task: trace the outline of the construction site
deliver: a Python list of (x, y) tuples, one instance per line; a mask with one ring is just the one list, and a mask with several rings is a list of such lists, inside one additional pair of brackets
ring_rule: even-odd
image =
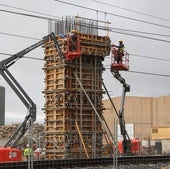
[[(21, 124), (10, 126), (3, 126), (0, 129), (0, 137), (2, 144), (0, 150), (0, 163), (24, 161), (35, 161), (79, 159), (90, 159), (111, 158), (121, 156), (160, 154), (169, 154), (170, 150), (165, 148), (170, 145), (169, 141), (170, 139), (168, 130), (169, 124), (165, 125), (166, 121), (165, 117), (159, 124), (159, 115), (162, 111), (158, 109), (160, 101), (156, 101), (152, 98), (146, 103), (146, 98), (141, 98), (138, 105), (138, 98), (131, 98), (127, 97), (127, 103), (125, 102), (126, 92), (130, 92), (130, 86), (121, 75), (121, 71), (129, 71), (129, 52), (124, 50), (123, 53), (119, 53), (119, 47), (113, 44), (108, 34), (109, 28), (109, 22), (90, 19), (76, 16), (77, 17), (66, 17), (65, 21), (51, 22), (50, 25), (51, 30), (49, 35), (43, 37), (42, 40), (23, 50), (0, 62), (0, 74), (7, 82), (27, 108), (29, 112)], [(44, 67), (42, 67), (42, 73), (44, 73), (44, 89), (42, 93), (45, 99), (44, 104), (42, 108), (45, 114), (44, 125), (38, 125), (36, 122), (36, 105), (7, 69), (17, 60), (22, 58), (27, 53), (38, 47), (41, 47), (44, 52)], [(110, 72), (123, 88), (122, 96), (116, 99), (111, 98), (108, 91), (103, 78), (103, 73), (105, 69), (103, 62), (107, 56), (110, 56)], [(35, 157), (31, 152), (27, 160), (23, 158), (23, 150), (27, 145), (39, 155)], [(100, 35), (97, 27), (99, 22), (104, 23), (106, 35)], [(133, 132), (132, 137), (129, 137), (129, 129), (126, 128), (126, 124), (132, 124), (133, 128)], [(117, 127), (120, 127), (121, 142), (118, 138)], [(145, 118), (147, 115), (148, 117), (145, 123), (140, 123), (141, 117)], [(168, 134), (163, 136), (158, 134), (160, 129), (162, 134), (164, 129)], [(17, 156), (9, 156), (11, 152), (20, 154)], [(165, 114), (169, 111), (168, 105), (164, 110)], [(140, 112), (145, 112), (145, 115), (139, 116)], [(140, 132), (145, 125), (145, 131)], [(135, 112), (139, 112), (134, 119)], [(104, 100), (104, 94), (108, 96)], [(146, 108), (147, 104), (151, 105)], [(133, 109), (132, 107), (139, 105)]]
[[(62, 20), (55, 24), (55, 35), (52, 33), (42, 39), (43, 40), (25, 49), (9, 58), (2, 61), (1, 75), (6, 79), (19, 97), (29, 109), (30, 113), (23, 122), (5, 144), (5, 147), (15, 147), (20, 139), (24, 136), (26, 129), (31, 127), (36, 118), (36, 106), (23, 90), (17, 81), (13, 80), (12, 75), (9, 75), (7, 69), (13, 61), (34, 49), (42, 45), (44, 52), (44, 57), (45, 63), (43, 69), (45, 76), (44, 80), (45, 86), (43, 93), (45, 98), (44, 108), (45, 118), (44, 136), (45, 142), (44, 149), (45, 147), (45, 159), (52, 160), (56, 159), (95, 158), (103, 157), (103, 139), (105, 138), (113, 149), (113, 141), (106, 122), (103, 117), (103, 111), (104, 109), (102, 101), (104, 91), (102, 87), (103, 81), (102, 75), (104, 68), (102, 63), (106, 56), (110, 55), (111, 43), (109, 36), (100, 36), (97, 29), (93, 29), (93, 25), (97, 25), (98, 21), (89, 20), (85, 18), (65, 18), (69, 21), (63, 24)], [(32, 132), (28, 135), (33, 139), (29, 141), (30, 146), (34, 143)], [(11, 77), (11, 81), (7, 80)]]

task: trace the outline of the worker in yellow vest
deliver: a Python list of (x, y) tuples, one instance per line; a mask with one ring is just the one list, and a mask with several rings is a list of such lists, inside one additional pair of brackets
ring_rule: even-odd
[(27, 161), (28, 159), (28, 157), (32, 155), (33, 151), (32, 150), (29, 146), (29, 144), (27, 144), (25, 149), (24, 150), (24, 156), (26, 159)]

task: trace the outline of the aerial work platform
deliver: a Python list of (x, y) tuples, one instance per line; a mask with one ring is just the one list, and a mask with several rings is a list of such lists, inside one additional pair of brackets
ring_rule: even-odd
[(119, 56), (121, 58), (119, 62), (117, 60), (117, 54), (118, 56), (117, 51), (117, 49), (113, 47), (111, 51), (111, 72), (118, 71), (128, 71), (129, 69), (129, 54), (125, 51), (124, 50), (124, 54)]

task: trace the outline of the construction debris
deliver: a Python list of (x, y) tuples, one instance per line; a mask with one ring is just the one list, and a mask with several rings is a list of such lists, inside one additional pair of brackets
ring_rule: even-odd
[[(0, 144), (1, 148), (3, 145), (12, 134), (17, 129), (20, 124), (19, 123), (16, 123), (8, 125), (0, 126), (0, 140), (1, 140)], [(44, 130), (45, 126), (41, 124), (35, 123), (33, 125), (33, 131), (34, 131), (33, 135), (33, 139), (36, 144), (39, 140), (40, 139), (38, 138), (43, 136), (43, 138), (41, 139), (41, 143), (44, 139), (43, 140), (44, 136), (45, 132)], [(22, 138), (17, 145), (18, 147), (22, 149), (23, 148), (28, 144), (29, 135), (29, 131), (27, 131), (25, 135)], [(42, 146), (42, 143), (41, 144)]]

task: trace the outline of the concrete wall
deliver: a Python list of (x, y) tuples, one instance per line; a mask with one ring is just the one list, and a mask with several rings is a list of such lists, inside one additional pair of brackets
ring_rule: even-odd
[[(134, 137), (139, 137), (137, 138), (144, 139), (151, 138), (151, 129), (153, 128), (166, 127), (170, 127), (170, 96), (154, 97), (144, 97), (126, 96), (124, 113), (125, 115), (125, 122), (128, 124), (134, 124)], [(104, 112), (104, 116), (112, 132), (114, 131), (114, 127), (113, 122), (114, 124), (114, 118), (116, 118), (117, 120), (116, 114), (110, 103), (111, 102), (107, 99), (102, 101), (106, 109)], [(112, 99), (114, 104), (115, 104), (116, 109), (119, 110), (120, 108), (120, 97), (117, 97)]]

